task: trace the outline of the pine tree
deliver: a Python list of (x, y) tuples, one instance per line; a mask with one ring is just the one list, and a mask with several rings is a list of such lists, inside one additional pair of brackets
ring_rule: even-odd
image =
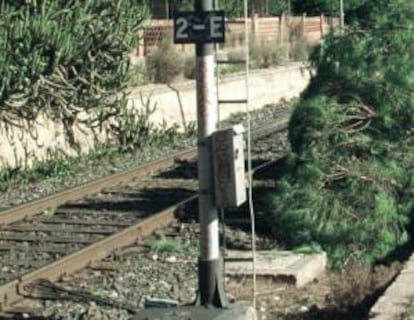
[(296, 106), (290, 122), (289, 134), (292, 150), (290, 165), (277, 193), (271, 199), (271, 211), (268, 215), (277, 239), (292, 247), (314, 242), (327, 250), (333, 263), (338, 265), (353, 256), (372, 262), (385, 256), (408, 239), (410, 221), (414, 213), (414, 63), (413, 55), (414, 31), (414, 7), (411, 0), (380, 0), (367, 2), (352, 13), (349, 19), (350, 26), (344, 34), (331, 34), (314, 53), (311, 59), (316, 72), (300, 103)]

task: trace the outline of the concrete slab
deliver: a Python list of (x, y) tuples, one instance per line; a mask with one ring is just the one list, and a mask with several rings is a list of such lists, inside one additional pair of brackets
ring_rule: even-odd
[(381, 320), (412, 319), (407, 316), (403, 317), (403, 315), (412, 314), (414, 309), (414, 253), (407, 262), (399, 275), (378, 300), (370, 311), (369, 320)]
[[(273, 250), (269, 251), (260, 251), (256, 252), (256, 276), (258, 280), (262, 279), (285, 283), (301, 287), (319, 277), (324, 273), (327, 263), (327, 258), (326, 253), (303, 254), (299, 253), (295, 253), (288, 251), (278, 251)], [(227, 250), (224, 255), (225, 263), (225, 270), (226, 276), (231, 277), (252, 276), (252, 253), (248, 251)]]
[(161, 309), (148, 309), (144, 310), (135, 317), (134, 320), (257, 320), (256, 311), (251, 307), (246, 307), (236, 305), (238, 306), (233, 306), (227, 309), (209, 309), (202, 307), (185, 307)]

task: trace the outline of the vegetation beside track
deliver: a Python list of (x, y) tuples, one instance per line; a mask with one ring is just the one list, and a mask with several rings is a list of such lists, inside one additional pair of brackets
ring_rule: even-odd
[[(99, 145), (89, 155), (69, 156), (60, 150), (49, 150), (47, 159), (40, 160), (26, 150), (26, 158), (13, 168), (5, 168), (0, 170), (0, 190), (5, 190), (11, 186), (52, 177), (72, 175), (80, 166), (100, 157), (172, 142), (183, 137), (176, 127), (155, 128), (149, 121), (149, 116), (155, 111), (155, 107), (150, 100), (143, 99), (140, 111), (126, 107), (126, 95), (120, 94), (127, 85), (135, 84), (137, 78), (155, 78), (144, 74), (161, 74), (166, 83), (176, 75), (171, 68), (182, 67), (182, 61), (177, 64), (171, 43), (167, 43), (169, 51), (162, 50), (164, 43), (160, 44), (159, 55), (154, 54), (149, 60), (147, 70), (130, 68), (128, 55), (136, 44), (138, 29), (149, 15), (145, 6), (133, 0), (101, 1), (41, 1), (19, 2), (3, 0), (0, 11), (0, 42), (6, 49), (0, 53), (0, 70), (4, 70), (0, 85), (0, 127), (4, 132), (20, 126), (32, 128), (30, 134), (35, 138), (34, 125), (39, 117), (43, 116), (63, 124), (67, 140), (75, 150), (79, 150), (74, 132), (75, 126), (81, 122), (99, 132), (109, 118), (111, 125), (111, 147), (115, 144), (116, 148)], [(271, 57), (265, 59), (270, 66), (285, 53), (267, 49), (265, 55)], [(306, 56), (307, 43), (294, 54)], [(194, 125), (190, 124), (184, 137), (194, 134)], [(186, 73), (195, 73), (192, 66)], [(237, 70), (225, 70), (222, 72), (231, 72)], [(260, 51), (257, 43), (256, 53)]]
[(413, 33), (414, 9), (410, 1), (381, 0), (373, 2), (369, 1), (354, 11), (350, 17), (350, 26), (341, 34), (330, 35), (313, 54), (311, 60), (317, 72), (296, 108), (291, 119), (289, 137), (293, 149), (286, 163), (286, 173), (280, 182), (277, 193), (271, 197), (267, 223), (271, 223), (273, 235), (281, 242), (290, 247), (309, 245), (320, 246), (328, 252), (333, 265), (340, 266), (354, 258), (371, 263), (385, 258), (407, 241), (412, 230), (412, 217), (414, 210), (414, 97), (412, 89), (414, 82)]
[[(129, 54), (136, 45), (138, 29), (149, 15), (146, 5), (140, 5), (134, 0), (100, 1), (93, 0), (83, 1), (14, 1), (2, 0), (0, 8), (0, 43), (4, 49), (0, 53), (0, 68), (2, 76), (0, 80), (0, 127), (3, 133), (18, 127), (29, 127), (33, 131), (34, 125), (39, 117), (43, 116), (63, 124), (68, 142), (77, 150), (77, 143), (72, 129), (80, 122), (99, 131), (105, 121), (111, 118), (111, 127), (117, 148), (99, 145), (86, 156), (70, 156), (59, 150), (49, 150), (47, 160), (34, 160), (29, 167), (25, 161), (15, 168), (3, 168), (0, 172), (0, 190), (4, 191), (13, 185), (35, 181), (46, 178), (73, 175), (78, 169), (104, 157), (111, 157), (128, 150), (174, 142), (180, 135), (175, 128), (157, 128), (148, 121), (155, 108), (150, 100), (142, 101), (142, 110), (136, 112), (126, 107), (127, 100), (125, 94), (120, 94), (125, 87), (129, 76)], [(30, 132), (35, 138), (38, 133)]]
[[(104, 122), (110, 118), (113, 120), (113, 132), (120, 141), (129, 143), (130, 130), (141, 124), (139, 115), (134, 115), (126, 109), (127, 100), (124, 91), (129, 71), (129, 54), (136, 45), (138, 29), (149, 16), (147, 8), (133, 0), (101, 1), (92, 0), (82, 1), (52, 1), (48, 0), (32, 1), (16, 1), (2, 0), (0, 8), (0, 43), (3, 49), (0, 53), (0, 69), (2, 76), (0, 80), (0, 127), (6, 132), (14, 127), (34, 128), (33, 124), (42, 116), (62, 123), (69, 143), (77, 150), (77, 143), (74, 136), (74, 126), (81, 122), (91, 129), (100, 130)], [(130, 128), (132, 120), (138, 118), (135, 124)], [(30, 132), (35, 138), (37, 133)]]
[[(20, 186), (34, 183), (38, 183), (47, 179), (61, 179), (67, 177), (75, 176), (92, 168), (99, 168), (105, 165), (113, 170), (118, 170), (118, 166), (122, 167), (122, 161), (128, 162), (124, 160), (137, 157), (137, 151), (132, 149), (132, 145), (126, 145), (124, 150), (123, 148), (100, 145), (87, 154), (76, 156), (69, 156), (63, 153), (57, 152), (51, 153), (49, 159), (45, 161), (35, 160), (31, 167), (20, 168), (16, 169), (10, 168), (5, 168), (0, 170), (0, 191), (4, 191), (11, 190)], [(193, 131), (185, 132), (178, 132), (175, 128), (165, 129), (154, 129), (148, 137), (141, 137), (139, 153), (145, 155), (153, 148), (165, 148), (169, 146), (177, 148), (181, 140), (185, 142), (189, 138), (193, 137)], [(136, 132), (135, 137), (139, 137)]]
[[(185, 132), (178, 131), (174, 128), (156, 129), (149, 123), (147, 123), (147, 136), (139, 132), (135, 132), (135, 137), (140, 139), (135, 140), (139, 145), (128, 144), (123, 146), (106, 146), (102, 145), (96, 148), (89, 153), (84, 155), (70, 157), (65, 154), (59, 153), (53, 153), (48, 161), (35, 161), (31, 167), (15, 169), (7, 168), (0, 170), (0, 190), (6, 194), (0, 196), (0, 202), (7, 207), (5, 203), (14, 198), (15, 193), (19, 194), (19, 199), (23, 194), (26, 202), (42, 195), (44, 196), (52, 192), (77, 185), (112, 173), (130, 169), (138, 165), (190, 147), (194, 146), (195, 140), (195, 130), (191, 124)], [(254, 127), (268, 122), (270, 118), (280, 119), (282, 111), (289, 110), (297, 99), (282, 101), (277, 104), (270, 104), (251, 114)], [(222, 123), (222, 126), (245, 122), (245, 113), (236, 113)]]

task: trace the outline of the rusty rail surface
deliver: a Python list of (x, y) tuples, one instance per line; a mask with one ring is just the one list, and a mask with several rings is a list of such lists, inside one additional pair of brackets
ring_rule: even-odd
[[(37, 279), (47, 279), (53, 281), (63, 276), (84, 268), (91, 264), (104, 258), (119, 248), (134, 244), (138, 240), (148, 236), (158, 229), (164, 228), (173, 221), (176, 209), (189, 202), (195, 200), (198, 196), (194, 195), (160, 212), (134, 224), (114, 234), (69, 255), (0, 286), (0, 311), (6, 310), (16, 303), (22, 300), (26, 293), (25, 286)], [(6, 225), (35, 215), (49, 208), (58, 206), (70, 201), (78, 200), (101, 191), (102, 189), (133, 181), (150, 175), (173, 166), (176, 160), (192, 159), (196, 157), (196, 147), (176, 154), (164, 159), (157, 160), (128, 171), (104, 177), (64, 191), (0, 212), (0, 224)], [(287, 117), (252, 131), (252, 138), (256, 139), (287, 128)]]
[[(176, 159), (187, 160), (195, 158), (197, 154), (197, 148), (191, 148), (191, 149), (179, 152), (166, 158), (150, 162), (133, 169), (127, 171), (106, 176), (63, 191), (4, 210), (0, 212), (0, 226), (9, 224), (24, 219), (29, 218), (46, 210), (52, 208), (62, 205), (70, 201), (75, 201), (97, 193), (105, 188), (109, 188), (117, 185), (126, 183), (149, 176), (155, 172), (163, 170), (174, 165)], [(286, 129), (287, 125), (287, 119), (285, 118), (272, 124), (252, 130), (252, 138), (259, 138), (276, 131)]]
[(126, 183), (149, 176), (155, 172), (163, 170), (174, 165), (175, 159), (185, 160), (195, 158), (197, 153), (196, 149), (192, 148), (175, 154), (167, 158), (153, 161), (133, 169), (103, 177), (63, 191), (38, 199), (23, 204), (0, 212), (0, 225), (5, 225), (31, 217), (44, 211), (50, 208), (54, 208), (70, 201), (78, 200), (99, 192), (105, 188), (113, 187), (117, 185)]
[(53, 281), (59, 279), (61, 276), (69, 274), (84, 268), (96, 261), (101, 260), (118, 248), (134, 244), (139, 240), (151, 234), (158, 229), (164, 228), (173, 221), (175, 210), (181, 206), (197, 198), (197, 194), (179, 203), (168, 208), (157, 214), (147, 218), (117, 233), (76, 252), (39, 269), (29, 273), (0, 287), (0, 311), (4, 309), (24, 298), (25, 294), (25, 286), (37, 279), (47, 279)]

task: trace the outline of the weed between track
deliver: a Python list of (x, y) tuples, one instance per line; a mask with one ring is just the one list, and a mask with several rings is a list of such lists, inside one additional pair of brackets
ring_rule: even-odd
[(182, 251), (182, 247), (180, 243), (177, 240), (173, 239), (169, 239), (167, 238), (163, 235), (162, 235), (158, 237), (158, 238), (150, 240), (149, 245), (150, 248), (153, 252), (158, 253), (162, 252), (163, 253), (174, 253)]

